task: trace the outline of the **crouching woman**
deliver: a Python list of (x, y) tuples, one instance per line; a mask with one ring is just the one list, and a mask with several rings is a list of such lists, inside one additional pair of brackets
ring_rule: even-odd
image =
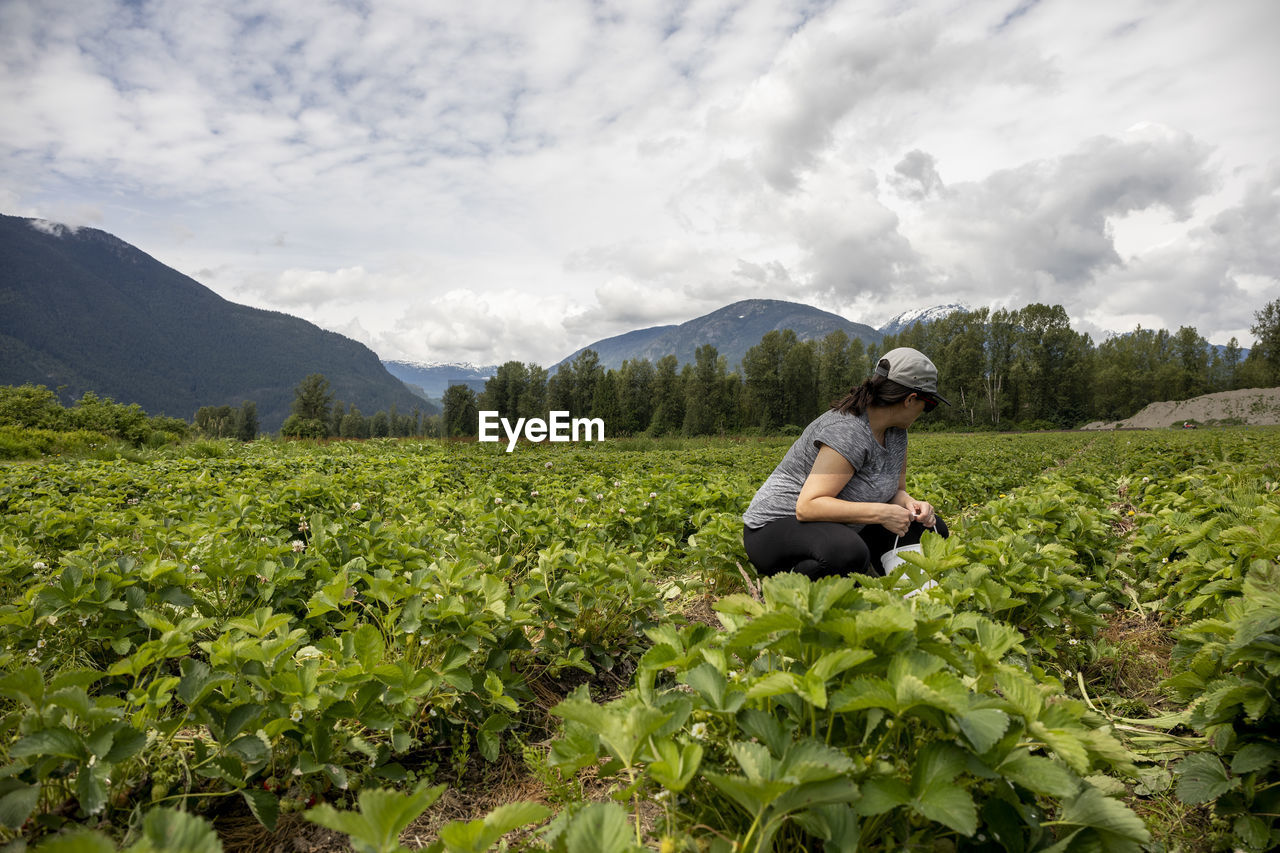
[(814, 579), (831, 575), (882, 574), (880, 558), (889, 549), (918, 543), (926, 528), (946, 537), (949, 531), (930, 503), (911, 496), (905, 489), (908, 430), (919, 416), (948, 401), (937, 393), (937, 370), (932, 361), (915, 349), (903, 347), (886, 353), (868, 379), (808, 425), (754, 497), (743, 517), (745, 550), (761, 576), (793, 570)]

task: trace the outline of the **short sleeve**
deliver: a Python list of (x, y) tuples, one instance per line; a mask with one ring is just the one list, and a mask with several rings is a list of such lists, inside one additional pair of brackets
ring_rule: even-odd
[(819, 444), (826, 444), (847, 460), (856, 472), (865, 467), (868, 449), (862, 434), (865, 431), (858, 428), (862, 425), (859, 418), (842, 418), (837, 421), (829, 421), (818, 428), (812, 438), (816, 450)]

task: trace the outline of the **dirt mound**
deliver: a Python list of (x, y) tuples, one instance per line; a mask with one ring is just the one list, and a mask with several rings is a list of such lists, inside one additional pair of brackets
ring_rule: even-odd
[(1151, 403), (1135, 415), (1125, 420), (1110, 422), (1095, 422), (1085, 425), (1082, 429), (1144, 429), (1163, 428), (1184, 423), (1219, 424), (1280, 425), (1280, 388), (1259, 389), (1255, 388), (1207, 394), (1187, 400)]

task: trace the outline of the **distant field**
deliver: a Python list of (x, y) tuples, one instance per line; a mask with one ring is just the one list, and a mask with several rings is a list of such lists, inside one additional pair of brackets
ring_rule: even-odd
[[(73, 826), (96, 828), (87, 851), (174, 833), (265, 849), (291, 835), (321, 849), (365, 830), (434, 839), (442, 850), (485, 850), (500, 842), (547, 850), (861, 850), (934, 849), (1078, 850), (1267, 849), (1280, 841), (1280, 709), (1280, 428), (1186, 431), (912, 436), (908, 489), (935, 504), (954, 529), (889, 579), (808, 581), (784, 575), (748, 596), (738, 517), (789, 441), (631, 441), (518, 447), (421, 441), (201, 444), (199, 458), (170, 450), (139, 453), (139, 461), (59, 460), (0, 467), (0, 767), (0, 840), (21, 837), (33, 844)], [(940, 585), (908, 599), (902, 593), (930, 577)]]

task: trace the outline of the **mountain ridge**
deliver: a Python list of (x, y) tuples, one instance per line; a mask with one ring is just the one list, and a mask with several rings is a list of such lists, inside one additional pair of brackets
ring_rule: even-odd
[(649, 327), (602, 339), (580, 348), (548, 369), (553, 372), (563, 363), (570, 363), (586, 349), (594, 350), (605, 368), (619, 368), (625, 359), (646, 359), (655, 362), (669, 354), (674, 354), (681, 363), (693, 363), (698, 346), (710, 343), (726, 358), (731, 369), (738, 365), (749, 348), (756, 345), (768, 331), (794, 330), (800, 340), (820, 339), (833, 331), (842, 330), (868, 344), (878, 344), (884, 336), (871, 326), (848, 320), (838, 315), (801, 303), (770, 299), (749, 299), (735, 302), (680, 324)]
[(395, 406), (404, 414), (427, 405), (384, 369), (376, 354), (365, 345), (291, 315), (233, 303), (112, 234), (94, 228), (72, 228), (47, 221), (0, 215), (0, 378), (0, 384), (39, 384), (55, 389), (67, 403), (90, 391), (158, 413), (190, 419), (199, 407), (255, 401), (263, 430), (276, 430), (289, 413), (295, 387), (309, 373), (324, 373), (337, 399), (370, 413)]

